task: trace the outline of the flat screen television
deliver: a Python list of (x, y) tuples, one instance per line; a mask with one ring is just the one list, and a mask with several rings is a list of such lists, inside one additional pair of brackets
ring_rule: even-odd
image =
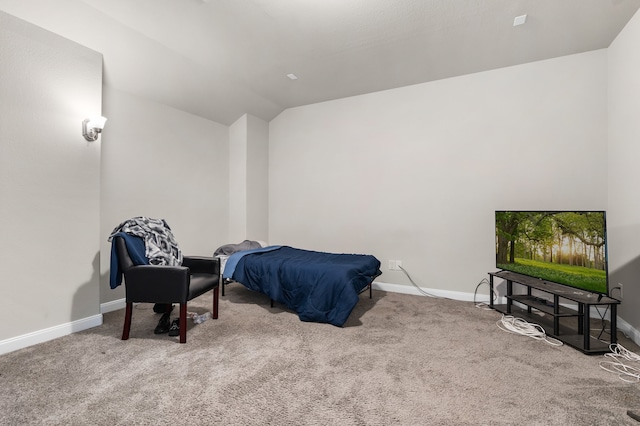
[(606, 215), (604, 211), (495, 211), (496, 245), (496, 268), (502, 269), (588, 291), (608, 295), (607, 247), (606, 238)]

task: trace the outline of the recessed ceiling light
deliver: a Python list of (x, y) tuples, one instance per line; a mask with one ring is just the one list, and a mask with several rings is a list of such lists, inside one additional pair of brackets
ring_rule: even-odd
[(514, 21), (513, 26), (517, 26), (525, 24), (527, 16), (526, 14), (524, 15), (523, 15), (515, 17)]
[(291, 80), (297, 80), (298, 78), (295, 74), (291, 73), (286, 75), (288, 76), (287, 77)]

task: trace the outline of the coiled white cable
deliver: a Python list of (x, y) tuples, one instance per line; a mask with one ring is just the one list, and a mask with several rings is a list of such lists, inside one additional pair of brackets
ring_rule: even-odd
[(622, 358), (629, 361), (640, 361), (640, 355), (634, 353), (634, 352), (630, 351), (625, 348), (620, 344), (614, 343), (616, 344), (610, 344), (609, 346), (611, 353), (605, 355), (605, 356), (617, 358)]
[(529, 337), (538, 340), (542, 340), (554, 346), (563, 346), (562, 342), (554, 338), (547, 336), (545, 331), (542, 326), (534, 323), (530, 323), (523, 319), (508, 315), (503, 315), (501, 319), (496, 322), (497, 326), (504, 331)]
[(640, 381), (640, 369), (636, 367), (630, 366), (619, 360), (622, 360), (636, 362), (640, 361), (640, 356), (618, 344), (610, 344), (609, 347), (611, 351), (603, 356), (607, 358), (613, 358), (614, 361), (600, 361), (600, 367), (606, 371), (619, 374), (617, 375), (623, 382), (634, 383)]

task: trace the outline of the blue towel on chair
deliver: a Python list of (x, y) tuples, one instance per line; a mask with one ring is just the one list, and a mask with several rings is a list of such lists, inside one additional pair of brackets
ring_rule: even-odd
[(145, 243), (143, 239), (139, 237), (120, 232), (114, 235), (111, 241), (112, 245), (111, 249), (110, 270), (110, 285), (111, 289), (114, 289), (122, 283), (122, 276), (123, 274), (120, 268), (115, 242), (115, 237), (122, 237), (124, 240), (130, 257), (135, 265), (139, 265), (150, 264), (145, 254)]

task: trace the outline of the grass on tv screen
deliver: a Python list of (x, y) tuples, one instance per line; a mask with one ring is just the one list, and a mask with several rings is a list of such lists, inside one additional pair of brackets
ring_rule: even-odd
[(606, 225), (605, 211), (496, 211), (496, 268), (502, 269), (593, 292), (608, 294), (607, 273)]

